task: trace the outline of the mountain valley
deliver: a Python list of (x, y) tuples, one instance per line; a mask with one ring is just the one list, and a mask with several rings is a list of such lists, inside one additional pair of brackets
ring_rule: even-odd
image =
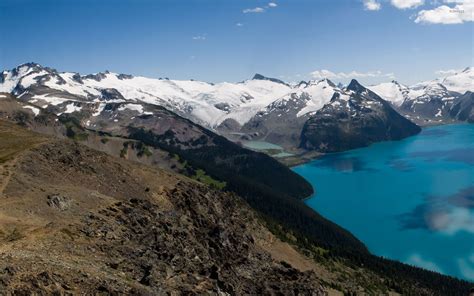
[[(0, 75), (0, 121), (3, 138), (0, 152), (3, 227), (0, 231), (2, 264), (0, 268), (0, 290), (20, 293), (32, 289), (38, 293), (57, 293), (72, 294), (76, 291), (115, 293), (156, 294), (179, 290), (197, 294), (247, 294), (324, 295), (329, 292), (381, 294), (462, 295), (471, 286), (467, 282), (372, 255), (363, 243), (346, 230), (321, 216), (301, 201), (316, 191), (306, 180), (269, 155), (247, 149), (242, 145), (243, 141), (265, 141), (279, 145), (296, 156), (339, 151), (366, 146), (379, 141), (397, 140), (419, 133), (421, 124), (472, 121), (474, 96), (469, 90), (462, 94), (460, 90), (471, 87), (452, 78), (438, 88), (428, 83), (414, 99), (401, 85), (377, 88), (365, 87), (354, 80), (346, 87), (337, 86), (329, 80), (303, 82), (294, 85), (260, 75), (244, 82), (212, 84), (203, 82), (145, 78), (107, 72), (82, 76), (76, 73), (60, 73), (53, 69), (30, 62)], [(402, 101), (399, 94), (381, 95), (384, 89), (402, 92)], [(32, 270), (26, 268), (34, 259), (40, 263)], [(69, 275), (72, 267), (82, 279)]]

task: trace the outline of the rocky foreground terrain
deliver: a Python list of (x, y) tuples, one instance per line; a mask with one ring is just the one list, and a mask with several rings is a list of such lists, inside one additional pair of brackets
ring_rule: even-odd
[[(277, 240), (258, 220), (249, 207), (233, 194), (215, 191), (192, 180), (117, 159), (66, 140), (56, 140), (28, 133), (1, 122), (1, 177), (0, 186), (0, 293), (39, 294), (111, 293), (144, 295), (174, 293), (237, 294), (290, 294), (324, 295), (322, 287), (311, 267), (311, 262), (292, 248)], [(287, 261), (270, 249), (273, 244), (287, 247)], [(307, 262), (305, 268), (298, 268), (299, 262)]]
[[(112, 156), (86, 147), (76, 141), (37, 134), (15, 124), (0, 119), (0, 295), (55, 294), (60, 295), (93, 294), (177, 295), (186, 294), (227, 295), (339, 295), (345, 293), (396, 295), (396, 291), (410, 291), (419, 295), (432, 295), (438, 292), (426, 287), (426, 282), (418, 286), (415, 278), (408, 282), (367, 269), (316, 245), (302, 246), (290, 232), (283, 234), (274, 229), (284, 229), (272, 224), (272, 231), (267, 230), (268, 220), (263, 220), (239, 197), (233, 193), (217, 190), (181, 175)], [(443, 279), (442, 291), (454, 291), (445, 295), (460, 295), (469, 288), (467, 283), (427, 272), (423, 272), (431, 277)], [(415, 270), (407, 267), (407, 275)]]
[[(150, 295), (173, 294), (223, 294), (318, 295), (328, 293), (435, 295), (465, 295), (471, 285), (466, 282), (371, 255), (365, 246), (353, 235), (306, 206), (301, 200), (313, 192), (312, 187), (302, 178), (268, 155), (251, 151), (159, 105), (120, 99), (121, 94), (111, 89), (100, 89), (100, 99), (67, 95), (65, 90), (55, 90), (42, 84), (52, 81), (52, 76), (35, 72), (38, 77), (30, 81), (20, 72), (22, 88), (17, 85), (13, 93), (0, 93), (0, 294), (129, 294)], [(337, 129), (356, 111), (356, 121), (363, 120), (362, 128), (375, 124), (383, 137), (374, 140), (390, 139), (406, 127), (419, 128), (399, 115), (383, 100), (358, 84), (337, 92), (350, 100), (334, 99), (313, 115), (316, 119), (329, 107), (343, 115), (332, 121)], [(472, 99), (468, 92), (453, 115), (465, 118)], [(296, 102), (296, 96), (283, 99), (269, 110), (275, 113), (290, 102)], [(317, 107), (307, 96), (308, 105), (294, 105), (294, 117), (308, 106)], [(329, 82), (322, 82), (308, 87), (329, 92)], [(69, 84), (53, 75), (57, 80), (55, 87), (67, 88)], [(261, 117), (279, 123), (278, 114)], [(97, 75), (83, 79), (98, 82), (105, 78)], [(63, 75), (65, 80), (71, 79), (80, 84), (81, 78)], [(259, 82), (281, 83), (257, 77)], [(264, 121), (255, 120), (256, 126), (265, 127)], [(385, 116), (391, 116), (389, 121), (379, 121)], [(117, 76), (120, 81), (131, 77)], [(4, 86), (12, 81), (4, 78)], [(336, 108), (337, 103), (347, 109)]]

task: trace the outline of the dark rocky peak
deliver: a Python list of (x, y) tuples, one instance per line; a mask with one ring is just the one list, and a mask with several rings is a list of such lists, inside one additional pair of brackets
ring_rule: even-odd
[(11, 70), (12, 75), (15, 76), (22, 75), (20, 74), (33, 71), (37, 71), (38, 72), (45, 68), (38, 64), (33, 62), (30, 62), (22, 64)]
[(117, 78), (121, 80), (130, 79), (134, 78), (133, 77), (133, 75), (125, 74), (120, 74), (116, 76), (118, 77)]
[(125, 101), (125, 99), (120, 92), (113, 88), (105, 88), (101, 90), (101, 99), (108, 101), (111, 100), (120, 100)]
[(111, 73), (108, 71), (104, 71), (106, 72), (101, 72), (94, 74), (89, 74), (82, 77), (82, 79), (91, 79), (95, 80), (99, 82), (103, 79), (106, 78), (106, 74), (107, 74)]
[(253, 80), (265, 80), (286, 85), (289, 85), (281, 80), (274, 78), (270, 78), (257, 73), (257, 75), (256, 73), (252, 79)]
[(357, 80), (353, 79), (352, 79), (350, 83), (347, 87), (347, 90), (349, 90), (353, 91), (357, 93), (361, 93), (367, 90), (365, 87), (360, 84)]
[(78, 73), (74, 73), (73, 77), (72, 75), (72, 80), (81, 84), (83, 84), (82, 78), (80, 74)]
[(30, 68), (37, 67), (42, 67), (42, 66), (36, 63), (32, 62), (26, 62), (28, 63), (24, 63), (18, 66), (17, 68), (26, 67)]
[(311, 83), (311, 81), (307, 82), (302, 80), (303, 81), (301, 81), (295, 86), (298, 88), (303, 88), (307, 86), (307, 85)]
[(324, 82), (328, 84), (329, 86), (333, 87), (337, 87), (335, 83), (334, 83), (330, 80), (326, 78), (323, 79), (319, 82)]
[(341, 98), (341, 93), (337, 92), (335, 92), (332, 97), (330, 101), (331, 103), (335, 101), (336, 101)]

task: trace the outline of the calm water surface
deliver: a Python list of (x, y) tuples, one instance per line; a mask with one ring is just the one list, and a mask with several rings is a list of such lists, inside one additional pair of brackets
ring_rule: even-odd
[(367, 245), (372, 253), (443, 273), (474, 281), (474, 124), (467, 125), (451, 125), (427, 128), (418, 135), (401, 141), (378, 143), (368, 147), (330, 155), (293, 169), (312, 183), (317, 194), (305, 202), (326, 217), (349, 230)]

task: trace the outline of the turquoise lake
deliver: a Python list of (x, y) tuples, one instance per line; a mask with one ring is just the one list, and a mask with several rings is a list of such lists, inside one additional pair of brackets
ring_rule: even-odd
[(306, 200), (307, 204), (327, 218), (347, 229), (364, 242), (371, 252), (375, 254), (446, 274), (469, 280), (474, 281), (474, 124), (450, 125), (425, 128), (420, 134), (400, 141), (377, 143), (365, 148), (327, 155), (317, 160), (294, 168), (294, 171), (306, 178), (314, 187), (317, 194)]

